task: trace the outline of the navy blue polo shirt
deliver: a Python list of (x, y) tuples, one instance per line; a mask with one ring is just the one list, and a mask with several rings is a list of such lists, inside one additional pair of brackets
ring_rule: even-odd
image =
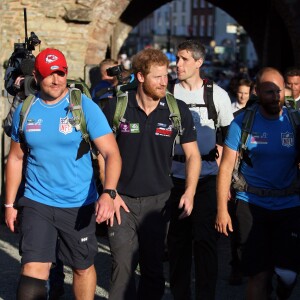
[[(147, 116), (145, 112), (138, 106), (135, 91), (128, 92), (128, 104), (124, 116), (125, 121), (120, 124), (116, 139), (119, 147), (122, 159), (122, 169), (120, 178), (117, 189), (119, 193), (133, 197), (140, 197), (151, 196), (163, 193), (171, 189), (173, 185), (170, 175), (172, 160), (172, 152), (177, 130), (173, 128), (172, 122), (169, 118), (170, 112), (165, 98), (160, 100), (156, 109)], [(178, 106), (181, 114), (183, 131), (181, 138), (181, 144), (196, 141), (196, 131), (191, 113), (187, 105), (182, 101), (178, 99)], [(108, 102), (103, 111), (107, 118), (112, 127), (114, 114), (116, 106), (116, 98)]]

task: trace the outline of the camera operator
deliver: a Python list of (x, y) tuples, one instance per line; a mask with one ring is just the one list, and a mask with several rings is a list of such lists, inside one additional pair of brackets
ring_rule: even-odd
[(116, 87), (118, 83), (118, 80), (116, 76), (111, 76), (107, 74), (107, 69), (109, 69), (118, 65), (117, 61), (116, 61), (112, 59), (105, 59), (100, 62), (99, 66), (101, 79), (97, 85), (95, 86), (91, 92), (92, 100), (96, 103), (101, 107), (103, 107), (106, 102), (111, 98), (113, 97), (114, 91), (114, 87)]
[[(23, 90), (20, 90), (14, 97), (9, 111), (6, 117), (3, 122), (3, 129), (6, 135), (9, 137), (11, 136), (11, 131), (12, 121), (13, 115), (16, 109), (21, 102), (26, 98), (25, 94)], [(16, 78), (14, 85), (19, 87), (20, 88), (23, 83), (24, 79), (24, 76), (21, 75)]]

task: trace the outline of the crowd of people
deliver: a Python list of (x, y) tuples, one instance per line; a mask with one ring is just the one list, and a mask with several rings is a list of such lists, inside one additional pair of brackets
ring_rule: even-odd
[[(246, 300), (268, 300), (273, 292), (279, 300), (288, 299), (294, 288), (300, 268), (300, 209), (299, 178), (300, 70), (293, 66), (282, 75), (279, 70), (271, 67), (262, 68), (253, 79), (243, 72), (228, 80), (223, 73), (221, 78), (210, 80), (201, 76), (201, 69), (205, 61), (206, 48), (198, 40), (187, 40), (178, 45), (176, 53), (176, 65), (172, 65), (162, 50), (147, 48), (137, 53), (130, 62), (123, 57), (124, 62), (106, 59), (99, 63), (100, 81), (91, 91), (92, 101), (80, 91), (81, 100), (74, 105), (74, 94), (67, 84), (68, 66), (64, 53), (56, 49), (48, 48), (40, 52), (35, 59), (33, 74), (38, 87), (37, 93), (28, 100), (21, 89), (17, 92), (10, 112), (4, 123), (6, 132), (12, 139), (6, 167), (5, 223), (13, 233), (19, 227), (20, 235), (21, 273), (16, 293), (16, 299), (59, 299), (63, 291), (63, 264), (73, 269), (73, 292), (76, 299), (94, 299), (97, 275), (94, 266), (94, 259), (97, 254), (96, 227), (104, 223), (112, 257), (109, 296), (110, 300), (162, 300), (165, 286), (164, 261), (168, 260), (171, 292), (175, 300), (190, 300), (194, 294), (196, 300), (214, 300), (218, 275), (218, 239), (221, 233), (230, 237), (232, 258), (229, 284), (241, 284), (247, 277)], [(194, 264), (195, 291), (191, 292), (192, 264)], [(95, 185), (95, 172), (101, 182), (101, 189)], [(137, 284), (135, 272), (139, 265), (140, 277)], [(116, 67), (119, 74), (106, 71)], [(272, 278), (276, 276), (276, 286), (272, 288)]]

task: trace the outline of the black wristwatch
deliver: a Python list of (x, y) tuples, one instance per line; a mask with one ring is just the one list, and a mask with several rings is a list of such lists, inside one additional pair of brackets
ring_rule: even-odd
[(108, 193), (112, 199), (115, 199), (117, 194), (116, 190), (110, 189), (105, 189), (104, 188), (103, 193)]

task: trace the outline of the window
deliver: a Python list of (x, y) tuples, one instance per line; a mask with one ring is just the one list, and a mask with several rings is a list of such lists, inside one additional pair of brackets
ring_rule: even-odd
[(198, 0), (193, 0), (193, 8), (198, 8)]
[(199, 24), (200, 26), (199, 30), (199, 34), (202, 38), (205, 34), (205, 17), (204, 15), (200, 15), (200, 24)]
[(212, 15), (208, 15), (207, 18), (207, 36), (212, 37), (213, 35), (213, 17)]
[(177, 1), (174, 1), (173, 4), (173, 12), (177, 12)]
[(200, 6), (201, 8), (205, 8), (206, 6), (206, 1), (204, 0), (200, 0)]
[(194, 15), (196, 16), (193, 16), (193, 34), (196, 35), (197, 35), (198, 31), (197, 29), (198, 27), (198, 16)]

